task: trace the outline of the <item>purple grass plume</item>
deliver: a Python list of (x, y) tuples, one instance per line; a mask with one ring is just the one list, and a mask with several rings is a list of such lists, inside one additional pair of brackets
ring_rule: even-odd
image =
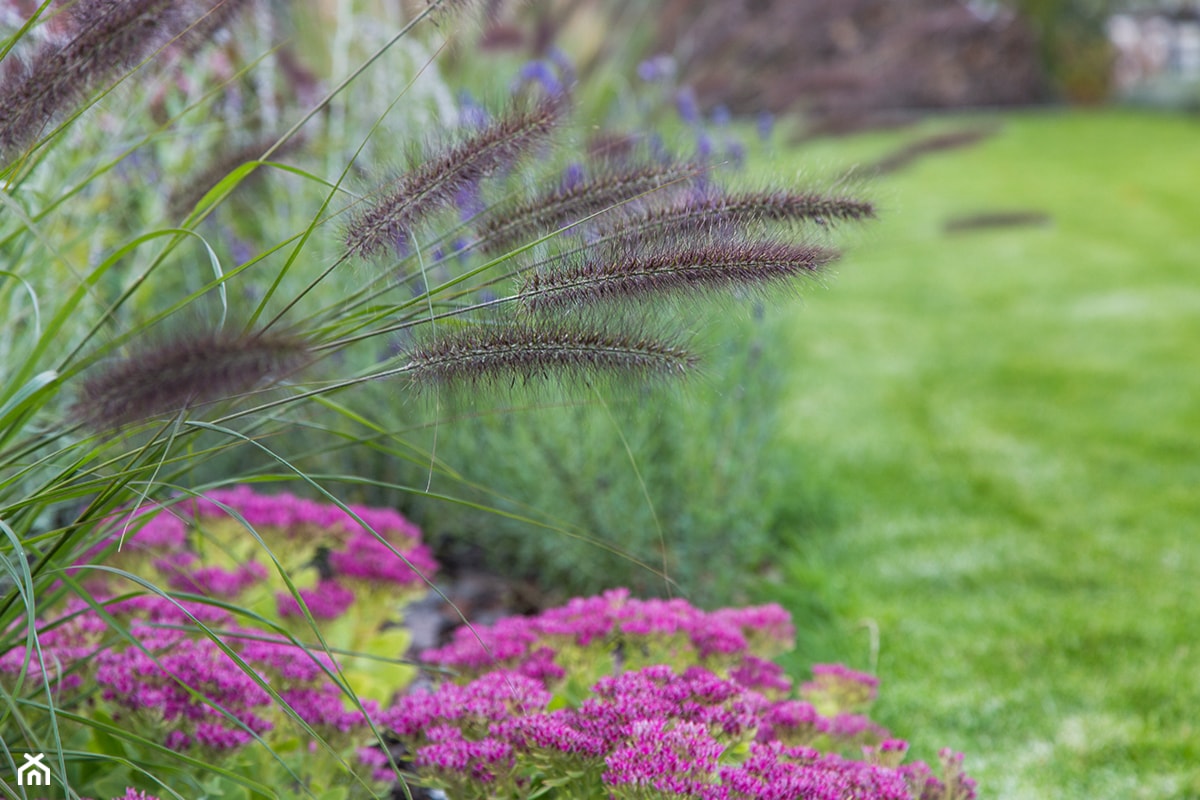
[(687, 374), (698, 362), (691, 353), (673, 341), (628, 330), (612, 330), (579, 322), (569, 324), (555, 320), (545, 320), (535, 325), (520, 321), (466, 327), (433, 338), (409, 351), (408, 373), (418, 384), (486, 384), (522, 378), (527, 382), (540, 379), (579, 380), (606, 375), (619, 375), (633, 378), (670, 377)]
[(71, 10), (73, 36), (64, 44), (47, 41), (32, 54), (23, 72), (0, 86), (0, 153), (7, 159), (34, 143), (47, 132), (53, 123), (70, 113), (92, 94), (142, 62), (179, 30), (182, 17), (177, 0), (79, 0)]
[(565, 309), (607, 300), (624, 301), (648, 300), (664, 294), (687, 294), (720, 295), (730, 290), (785, 285), (798, 276), (815, 273), (838, 257), (837, 251), (812, 245), (763, 241), (715, 240), (696, 244), (681, 239), (677, 244), (652, 248), (629, 245), (617, 248), (610, 258), (592, 257), (577, 265), (532, 271), (524, 280), (519, 293), (523, 303), (530, 309)]
[(167, 414), (235, 397), (263, 387), (295, 373), (314, 359), (313, 348), (307, 340), (293, 334), (277, 333), (244, 334), (219, 331), (190, 331), (153, 347), (147, 347), (126, 357), (103, 363), (85, 380), (73, 409), (74, 414), (94, 430), (113, 431)]
[(603, 237), (641, 238), (657, 230), (676, 234), (709, 232), (716, 233), (730, 229), (758, 229), (775, 225), (797, 227), (809, 223), (825, 225), (832, 223), (866, 221), (875, 217), (875, 208), (869, 201), (849, 196), (783, 190), (728, 193), (710, 190), (702, 194), (682, 196), (668, 203), (624, 210), (601, 222), (599, 233)]
[(667, 187), (684, 188), (701, 173), (701, 168), (694, 164), (682, 162), (670, 164), (639, 165), (631, 168), (611, 170), (577, 182), (552, 187), (531, 199), (498, 206), (480, 226), (479, 235), (484, 252), (491, 254), (506, 252), (520, 245), (599, 212), (605, 211), (642, 195), (661, 195), (658, 191)]
[(528, 109), (512, 109), (473, 133), (461, 143), (434, 154), (402, 175), (372, 204), (357, 215), (346, 229), (344, 242), (348, 256), (369, 258), (389, 248), (404, 249), (414, 229), (433, 212), (453, 206), (460, 193), (480, 180), (513, 167), (551, 136), (566, 109), (566, 101), (560, 96), (544, 98)]

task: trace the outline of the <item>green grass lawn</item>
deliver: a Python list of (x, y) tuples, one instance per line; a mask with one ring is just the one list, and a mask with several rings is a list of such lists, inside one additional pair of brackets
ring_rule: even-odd
[[(1200, 798), (1200, 190), (1200, 120), (1120, 112), (1082, 113), (1047, 112), (1007, 117), (1000, 135), (973, 149), (930, 157), (872, 187), (883, 218), (857, 242), (826, 288), (810, 291), (793, 327), (794, 389), (785, 433), (827, 509), (797, 534), (797, 548), (768, 593), (794, 605), (801, 625), (813, 588), (836, 619), (827, 636), (798, 657), (836, 659), (877, 671), (883, 683), (877, 718), (914, 744), (914, 755), (931, 760), (944, 744), (963, 751), (985, 798)], [(945, 219), (978, 210), (1044, 210), (1054, 219), (1049, 226), (944, 234)], [(819, 146), (796, 151), (797, 164), (822, 156)], [(877, 137), (847, 146), (879, 150)]]

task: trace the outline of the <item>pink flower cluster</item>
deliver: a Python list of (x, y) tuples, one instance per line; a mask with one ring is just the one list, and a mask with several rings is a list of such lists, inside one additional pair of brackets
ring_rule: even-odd
[[(330, 620), (340, 618), (355, 601), (355, 593), (331, 578), (319, 581), (317, 586), (311, 589), (300, 589), (298, 593), (314, 619), (321, 620)], [(295, 617), (300, 619), (304, 616), (296, 599), (288, 592), (280, 591), (276, 593), (276, 611), (281, 618)]]
[(254, 734), (262, 734), (272, 726), (261, 714), (270, 706), (270, 695), (242, 670), (211, 640), (192, 638), (177, 630), (158, 628), (134, 621), (130, 629), (138, 644), (121, 650), (105, 650), (98, 655), (95, 679), (106, 699), (125, 709), (149, 716), (152, 723), (160, 723), (169, 729), (165, 744), (173, 749), (184, 749), (194, 742), (213, 749), (228, 749), (249, 742)]
[(628, 589), (615, 589), (598, 596), (572, 599), (565, 605), (532, 617), (507, 617), (490, 626), (463, 627), (455, 631), (452, 641), (444, 647), (423, 652), (424, 661), (476, 675), (499, 666), (540, 678), (563, 677), (562, 668), (554, 663), (554, 652), (568, 645), (583, 648), (595, 645), (613, 652), (620, 646), (633, 653), (649, 642), (659, 651), (673, 648), (693, 661), (734, 669), (750, 685), (765, 690), (788, 692), (791, 684), (779, 668), (763, 658), (790, 649), (795, 631), (788, 613), (776, 604), (705, 612), (682, 600), (642, 600), (630, 598)]
[(814, 680), (801, 685), (801, 694), (815, 703), (829, 705), (840, 708), (863, 708), (869, 705), (876, 699), (878, 690), (878, 679), (871, 675), (850, 669), (840, 664), (815, 664), (812, 668)]
[(246, 485), (228, 489), (208, 491), (204, 496), (180, 503), (179, 507), (201, 519), (225, 518), (234, 512), (256, 529), (274, 529), (293, 539), (327, 539), (338, 544), (330, 553), (329, 563), (339, 577), (375, 585), (420, 585), (437, 571), (438, 565), (428, 547), (421, 542), (421, 530), (395, 510), (351, 504), (344, 509), (332, 503), (322, 503), (286, 493), (267, 495), (257, 493)]
[[(421, 530), (393, 509), (348, 505), (349, 512), (334, 504), (317, 502), (286, 493), (271, 495), (257, 493), (247, 485), (227, 489), (212, 490), (202, 496), (178, 500), (169, 509), (155, 504), (113, 518), (113, 531), (104, 544), (83, 560), (92, 561), (98, 552), (122, 539), (122, 550), (149, 556), (172, 589), (228, 600), (236, 599), (242, 592), (266, 579), (269, 573), (261, 564), (251, 561), (232, 569), (198, 564), (198, 557), (188, 549), (189, 522), (240, 518), (264, 535), (281, 534), (286, 540), (310, 546), (329, 545), (328, 563), (336, 576), (300, 593), (316, 619), (333, 619), (345, 612), (354, 601), (354, 591), (347, 583), (368, 589), (423, 585), (439, 568), (429, 548), (421, 540)], [(277, 609), (281, 617), (303, 616), (294, 597), (285, 591), (277, 594)]]
[[(240, 629), (225, 637), (225, 645), (249, 667), (248, 671), (212, 639), (190, 636), (187, 632), (136, 620), (129, 626), (136, 643), (121, 650), (107, 649), (97, 655), (95, 679), (105, 699), (124, 711), (166, 731), (166, 744), (175, 750), (197, 745), (216, 750), (233, 749), (274, 728), (275, 702), (263, 684), (273, 687), (283, 701), (308, 725), (327, 734), (351, 731), (366, 724), (363, 712), (346, 708), (341, 692), (328, 678), (334, 667), (326, 655), (306, 651), (287, 641), (270, 639), (260, 632)], [(379, 710), (372, 705), (367, 711), (374, 714)]]
[(108, 629), (106, 624), (82, 600), (72, 599), (67, 604), (62, 614), (38, 636), (39, 648), (28, 648), (22, 644), (0, 654), (0, 676), (18, 677), (24, 672), (27, 685), (40, 685), (49, 680), (56, 689), (69, 689), (78, 687), (82, 680), (76, 665), (83, 663), (97, 652)]
[[(841, 709), (862, 707), (877, 691), (876, 678), (838, 665), (817, 665), (813, 677), (823, 699), (850, 702), (828, 717), (806, 700), (788, 698), (791, 682), (762, 653), (777, 651), (793, 637), (790, 617), (776, 606), (703, 612), (680, 601), (637, 601), (618, 589), (598, 597), (577, 599), (535, 617), (504, 619), (487, 628), (461, 629), (449, 646), (423, 654), (428, 662), (463, 669), (472, 680), (405, 695), (380, 716), (380, 724), (405, 742), (420, 776), (460, 797), (490, 797), (514, 787), (536, 792), (535, 781), (595, 781), (596, 794), (620, 798), (671, 796), (716, 800), (933, 800), (971, 800), (975, 784), (962, 774), (960, 761), (943, 759), (943, 779), (922, 763), (900, 766), (908, 746), (865, 717)], [(652, 665), (598, 678), (583, 698), (566, 704), (574, 691), (565, 670), (617, 646), (670, 656), (688, 653), (692, 666)], [(726, 678), (707, 668), (706, 659), (726, 668)], [(364, 754), (371, 764), (381, 766), (381, 753)], [(619, 654), (607, 662), (619, 670), (625, 658)], [(557, 684), (567, 693), (551, 697), (549, 686)], [(863, 752), (862, 760), (830, 751)], [(555, 657), (572, 648), (574, 652), (559, 665)], [(739, 747), (742, 759), (727, 757)]]
[[(254, 528), (271, 528), (296, 536), (335, 531), (347, 533), (364, 529), (347, 511), (337, 505), (298, 497), (290, 493), (259, 494), (246, 484), (227, 489), (210, 490), (200, 497), (183, 501), (176, 506), (185, 515), (193, 514), (201, 519), (225, 518), (233, 511)], [(420, 542), (421, 530), (397, 512), (391, 509), (348, 504), (347, 508), (371, 529), (392, 542)]]
[(161, 507), (155, 505), (141, 506), (133, 513), (116, 515), (113, 519), (113, 531), (109, 537), (109, 542), (115, 543), (120, 542), (122, 549), (127, 547), (136, 551), (150, 551), (164, 553), (176, 552), (185, 547), (188, 530), (187, 522), (171, 513), (163, 513)]
[[(793, 747), (771, 737), (765, 721), (791, 701), (777, 702), (695, 666), (680, 674), (662, 665), (600, 679), (592, 688), (591, 696), (577, 706), (547, 710), (551, 697), (537, 681), (511, 671), (496, 671), (465, 685), (445, 684), (436, 691), (407, 694), (381, 716), (381, 722), (413, 751), (418, 772), (437, 783), (455, 786), (462, 795), (485, 797), (498, 779), (520, 780), (522, 764), (539, 773), (593, 773), (613, 797), (642, 797), (645, 791), (708, 800), (796, 800), (912, 800), (944, 786), (924, 764), (898, 768), (879, 759), (860, 761), (806, 747)], [(720, 764), (721, 755), (738, 742), (748, 745), (749, 758), (739, 764)], [(905, 752), (906, 743), (887, 738), (875, 748), (884, 753)], [(944, 795), (959, 800), (975, 797), (968, 778), (960, 795)], [(464, 775), (474, 784), (464, 786)]]
[(269, 573), (263, 565), (255, 561), (250, 561), (232, 570), (214, 566), (197, 566), (197, 555), (189, 552), (179, 552), (154, 561), (155, 567), (166, 576), (167, 583), (174, 590), (228, 600), (234, 599), (249, 587), (265, 579)]
[(913, 787), (904, 771), (824, 753), (811, 748), (785, 746), (778, 742), (752, 744), (749, 758), (739, 765), (722, 767), (720, 771), (721, 786), (706, 796), (723, 800), (727, 798), (768, 800), (914, 800)]
[(801, 700), (785, 700), (775, 704), (762, 716), (759, 738), (763, 741), (777, 740), (789, 745), (811, 745), (822, 740), (852, 747), (868, 746), (889, 739), (889, 732), (863, 715), (840, 712), (831, 717), (823, 716), (811, 703)]

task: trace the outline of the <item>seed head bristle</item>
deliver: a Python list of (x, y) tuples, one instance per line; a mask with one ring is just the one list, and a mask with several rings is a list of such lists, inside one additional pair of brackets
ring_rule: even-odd
[(519, 321), (510, 321), (499, 324), (474, 326), (439, 335), (409, 353), (410, 376), (419, 383), (443, 385), (491, 383), (548, 379), (568, 381), (604, 376), (642, 378), (684, 375), (697, 364), (696, 357), (672, 341), (627, 330), (615, 331), (581, 322), (550, 321), (537, 325)]
[(493, 121), (461, 143), (434, 155), (402, 175), (380, 200), (358, 214), (346, 230), (345, 243), (348, 255), (367, 258), (389, 247), (404, 243), (417, 225), (432, 212), (451, 206), (459, 192), (488, 176), (513, 166), (549, 138), (565, 111), (567, 100), (561, 96), (544, 97), (528, 110), (513, 109)]
[(172, 31), (177, 31), (179, 17), (176, 0), (78, 0), (71, 12), (76, 33), (65, 45), (47, 42), (34, 52), (24, 73), (0, 88), (0, 106), (4, 111), (0, 121), (0, 153), (6, 157), (29, 146), (43, 134), (51, 123), (72, 110), (102, 85), (135, 66), (164, 44)]
[(638, 166), (610, 172), (566, 186), (555, 187), (528, 200), (501, 205), (491, 212), (478, 231), (484, 252), (493, 254), (507, 251), (523, 242), (552, 232), (568, 224), (670, 185), (684, 186), (700, 174), (700, 167), (683, 162), (677, 164)]
[(517, 295), (530, 310), (561, 309), (611, 300), (630, 301), (648, 300), (666, 294), (713, 295), (734, 288), (760, 288), (783, 284), (800, 275), (813, 274), (837, 258), (837, 251), (813, 245), (787, 243), (765, 240), (713, 240), (689, 245), (685, 239), (655, 248), (628, 246), (613, 248), (607, 258), (591, 257), (580, 263), (563, 267), (535, 270), (524, 279)]
[(281, 333), (239, 334), (220, 331), (203, 331), (177, 336), (161, 344), (103, 364), (84, 383), (72, 412), (95, 430), (114, 430), (185, 409), (236, 397), (295, 373), (313, 360), (313, 347), (302, 337)]

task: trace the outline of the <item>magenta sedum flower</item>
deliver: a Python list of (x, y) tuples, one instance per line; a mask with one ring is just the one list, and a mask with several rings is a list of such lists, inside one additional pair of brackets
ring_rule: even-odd
[(780, 686), (780, 677), (768, 678), (754, 648), (768, 656), (789, 648), (795, 633), (787, 612), (777, 605), (706, 612), (680, 600), (632, 600), (627, 589), (617, 589), (590, 598), (577, 598), (534, 617), (508, 617), (492, 625), (457, 629), (449, 645), (422, 653), (424, 661), (477, 674), (494, 667), (523, 671), (530, 660), (537, 659), (540, 665), (526, 674), (546, 674), (547, 657), (544, 649), (558, 650), (565, 646), (615, 648), (623, 643), (629, 653), (644, 649), (661, 652), (668, 646), (683, 653), (693, 652), (700, 661), (740, 666), (751, 657), (758, 673), (746, 673), (749, 678), (759, 674), (765, 686)]
[[(270, 705), (270, 696), (211, 640), (190, 638), (181, 631), (156, 628), (135, 620), (129, 630), (140, 644), (119, 651), (105, 650), (97, 656), (96, 681), (105, 699), (126, 710), (161, 722), (176, 732), (173, 741), (177, 744), (197, 743), (215, 749), (229, 749), (240, 745), (273, 727), (262, 715)], [(198, 692), (209, 703), (193, 695)]]
[(497, 772), (509, 772), (515, 764), (510, 744), (488, 737), (477, 739), (467, 739), (460, 728), (452, 725), (442, 725), (430, 728), (426, 733), (428, 744), (418, 751), (415, 760), (415, 765), (431, 770), (435, 773), (464, 774), (476, 781), (486, 784), (495, 781)]
[[(83, 600), (73, 598), (67, 601), (61, 613), (41, 625), (37, 638), (39, 646), (29, 650), (25, 645), (18, 645), (0, 654), (0, 678), (6, 675), (14, 679), (25, 671), (25, 686), (39, 686), (48, 681), (57, 689), (73, 689), (81, 685), (82, 679), (78, 668), (86, 666), (87, 661), (97, 652), (108, 629), (106, 625)], [(24, 621), (19, 620), (15, 625), (23, 627)]]
[(268, 575), (267, 568), (253, 560), (230, 570), (215, 566), (201, 567), (194, 566), (195, 557), (189, 553), (183, 553), (169, 559), (160, 559), (155, 562), (156, 568), (165, 573), (168, 585), (174, 590), (226, 600), (234, 599), (249, 587), (265, 579)]
[(446, 683), (433, 692), (417, 692), (402, 696), (393, 707), (381, 714), (381, 722), (402, 738), (419, 735), (428, 728), (448, 722), (475, 730), (486, 730), (489, 724), (543, 709), (549, 703), (551, 696), (540, 683), (517, 673), (502, 671), (496, 671), (466, 685)]
[[(801, 699), (791, 698), (791, 680), (767, 657), (789, 646), (795, 634), (789, 615), (778, 605), (704, 612), (681, 600), (635, 600), (624, 589), (576, 599), (536, 616), (505, 618), (490, 626), (459, 629), (447, 646), (425, 652), (423, 659), (458, 670), (467, 683), (451, 683), (400, 698), (380, 719), (411, 751), (419, 774), (464, 797), (487, 797), (512, 791), (539, 792), (568, 780), (579, 783), (583, 794), (618, 798), (682, 797), (712, 800), (973, 800), (974, 785), (951, 754), (943, 758), (943, 779), (921, 763), (900, 766), (908, 746), (858, 712), (872, 700), (879, 682), (872, 676), (838, 665), (817, 665)], [(608, 668), (581, 696), (579, 677)], [(515, 692), (533, 698), (531, 703), (510, 703)], [(661, 657), (671, 664), (636, 665)], [(551, 685), (562, 691), (548, 705)]]
[(871, 675), (851, 669), (840, 664), (815, 664), (812, 668), (814, 680), (802, 685), (801, 694), (815, 704), (829, 706), (838, 710), (851, 711), (860, 709), (870, 704), (877, 696), (879, 680)]
[[(210, 490), (200, 497), (180, 503), (181, 507), (202, 519), (227, 518), (233, 510), (253, 527), (279, 530), (292, 537), (319, 532), (339, 533), (344, 537), (365, 529), (347, 511), (334, 504), (314, 501), (285, 492), (271, 495), (258, 493), (248, 486), (241, 485), (230, 488)], [(390, 541), (418, 542), (421, 536), (420, 529), (394, 510), (350, 504), (346, 506), (370, 528)]]
[[(300, 589), (299, 593), (313, 618), (320, 620), (332, 620), (341, 617), (355, 601), (355, 594), (352, 590), (331, 579), (321, 580), (313, 589)], [(304, 616), (295, 598), (289, 592), (279, 591), (275, 594), (277, 612), (281, 618), (295, 617), (300, 618)]]
[(427, 546), (413, 542), (385, 543), (369, 532), (359, 531), (351, 536), (344, 548), (331, 552), (329, 556), (330, 566), (339, 577), (376, 584), (406, 586), (423, 584), (437, 569), (437, 564)]
[(607, 769), (603, 776), (604, 783), (615, 786), (625, 784), (654, 789), (670, 794), (694, 796), (706, 785), (711, 783), (711, 777), (724, 747), (711, 737), (706, 726), (698, 723), (680, 722), (668, 719), (645, 719), (631, 723), (625, 739), (604, 759)]
[(153, 796), (141, 791), (136, 790), (132, 788), (127, 788), (126, 792), (122, 795), (111, 800), (160, 800), (155, 796)]

